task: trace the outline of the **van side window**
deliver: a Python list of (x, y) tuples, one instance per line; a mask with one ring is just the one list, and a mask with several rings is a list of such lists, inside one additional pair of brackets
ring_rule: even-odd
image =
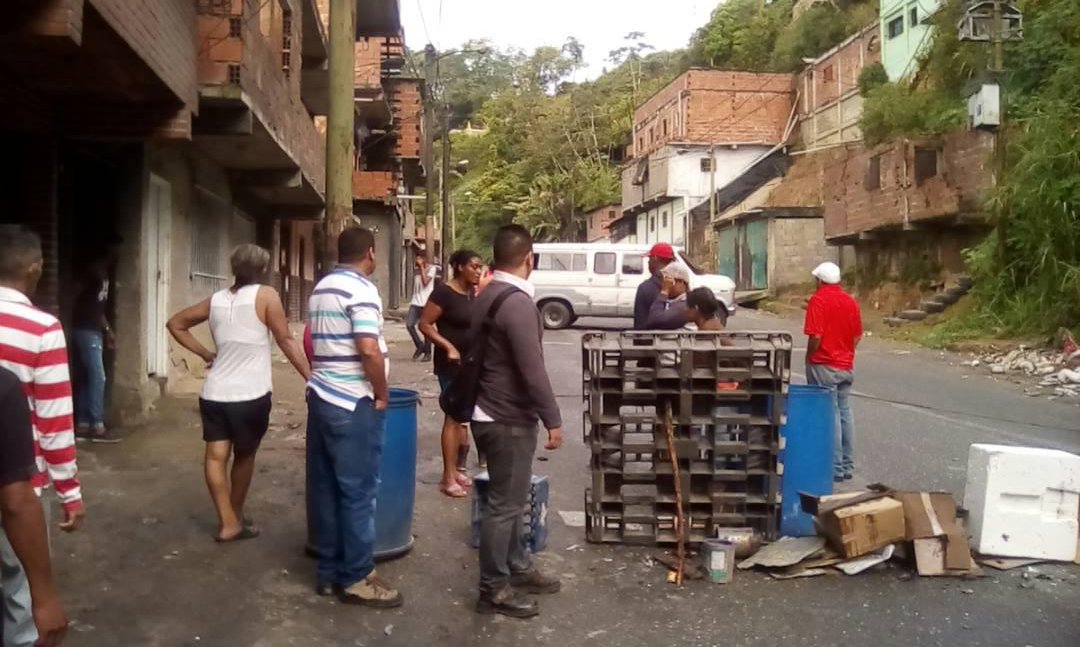
[(632, 253), (627, 253), (623, 255), (622, 266), (622, 274), (627, 275), (639, 275), (644, 272), (643, 265), (643, 259), (640, 255)]
[(548, 253), (537, 253), (534, 266), (539, 271), (577, 271), (582, 272), (586, 270), (587, 256), (583, 253), (557, 252), (552, 252)]
[(599, 252), (595, 254), (594, 266), (594, 270), (597, 275), (610, 275), (615, 274), (616, 266), (616, 254), (609, 252)]

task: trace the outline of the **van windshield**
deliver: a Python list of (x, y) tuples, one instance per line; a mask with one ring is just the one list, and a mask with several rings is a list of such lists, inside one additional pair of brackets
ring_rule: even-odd
[(703, 275), (707, 273), (704, 270), (694, 264), (683, 254), (679, 252), (679, 257), (682, 262), (688, 267), (693, 274), (698, 275)]

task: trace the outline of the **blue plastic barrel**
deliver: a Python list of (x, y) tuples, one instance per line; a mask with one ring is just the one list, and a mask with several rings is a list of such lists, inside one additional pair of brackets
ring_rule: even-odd
[(377, 490), (375, 523), (376, 529), (375, 558), (379, 560), (391, 559), (404, 555), (412, 548), (414, 540), (411, 530), (415, 495), (417, 440), (417, 409), (420, 395), (414, 390), (391, 388), (389, 398), (380, 467), (380, 483)]
[(787, 402), (787, 423), (780, 429), (786, 446), (780, 455), (783, 466), (780, 530), (782, 536), (812, 536), (816, 534), (812, 516), (802, 512), (799, 491), (820, 496), (832, 494), (833, 483), (832, 477), (836, 416), (830, 392), (825, 387), (806, 385), (791, 385)]

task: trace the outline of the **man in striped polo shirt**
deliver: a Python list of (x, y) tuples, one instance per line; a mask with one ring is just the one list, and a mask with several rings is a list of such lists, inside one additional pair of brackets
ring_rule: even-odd
[[(81, 525), (83, 517), (82, 499), (77, 474), (71, 391), (66, 345), (63, 329), (56, 318), (33, 307), (27, 295), (33, 293), (42, 274), (43, 261), (40, 238), (24, 227), (14, 225), (0, 225), (0, 367), (6, 368), (18, 377), (30, 404), (37, 470), (31, 481), (38, 494), (54, 484), (66, 517), (59, 527), (67, 531), (74, 531)], [(33, 645), (37, 638), (26, 577), (5, 535), (0, 530), (0, 586), (3, 590), (6, 618), (3, 624), (3, 645)], [(50, 506), (45, 502), (46, 518)]]
[(369, 278), (376, 265), (373, 234), (365, 228), (348, 228), (338, 238), (339, 266), (316, 285), (309, 302), (310, 331), (313, 344), (312, 375), (308, 385), (308, 478), (318, 560), (316, 590), (321, 595), (336, 594), (342, 602), (384, 608), (400, 606), (404, 598), (374, 575), (375, 500), (386, 408), (389, 397), (387, 347), (382, 334), (383, 323), (382, 304), (378, 289)]

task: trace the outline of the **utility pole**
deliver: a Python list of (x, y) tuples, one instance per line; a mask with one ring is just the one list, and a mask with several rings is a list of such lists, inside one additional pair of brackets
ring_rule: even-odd
[(356, 0), (332, 0), (330, 9), (329, 52), (329, 105), (326, 142), (326, 218), (323, 249), (324, 271), (337, 264), (337, 236), (350, 224), (353, 213), (352, 177), (354, 162), (354, 76)]
[[(425, 228), (432, 240), (428, 241), (430, 255), (436, 252), (435, 244), (436, 230), (434, 216), (434, 205), (436, 189), (435, 183), (434, 152), (435, 110), (434, 96), (436, 53), (434, 46), (429, 43), (424, 49), (424, 79), (425, 83), (423, 124), (424, 136), (424, 164), (426, 185), (425, 194)], [(445, 246), (444, 238), (441, 248)]]
[[(993, 78), (998, 87), (999, 105), (999, 123), (994, 133), (995, 167), (995, 187), (999, 189), (1004, 183), (1004, 178), (1007, 171), (1006, 138), (1006, 102), (1004, 64), (1004, 55), (1005, 27), (1003, 23), (1003, 15), (1002, 0), (993, 0), (991, 33), (993, 64)], [(999, 200), (995, 200), (998, 244), (998, 259), (1002, 268), (1008, 263), (1008, 257), (1006, 246), (1008, 213)]]
[(444, 276), (448, 276), (449, 266), (449, 257), (452, 252), (453, 238), (452, 224), (450, 216), (450, 175), (451, 153), (450, 128), (450, 113), (449, 106), (443, 105), (442, 133), (441, 198), (442, 250), (442, 264)]
[[(709, 160), (710, 177), (709, 200), (709, 222), (707, 227), (711, 227), (715, 221), (717, 216), (716, 187), (716, 168), (715, 145), (711, 143), (708, 150)], [(689, 240), (692, 218), (692, 213), (688, 210), (686, 215), (687, 221), (687, 235), (688, 241), (687, 248), (690, 248)]]

